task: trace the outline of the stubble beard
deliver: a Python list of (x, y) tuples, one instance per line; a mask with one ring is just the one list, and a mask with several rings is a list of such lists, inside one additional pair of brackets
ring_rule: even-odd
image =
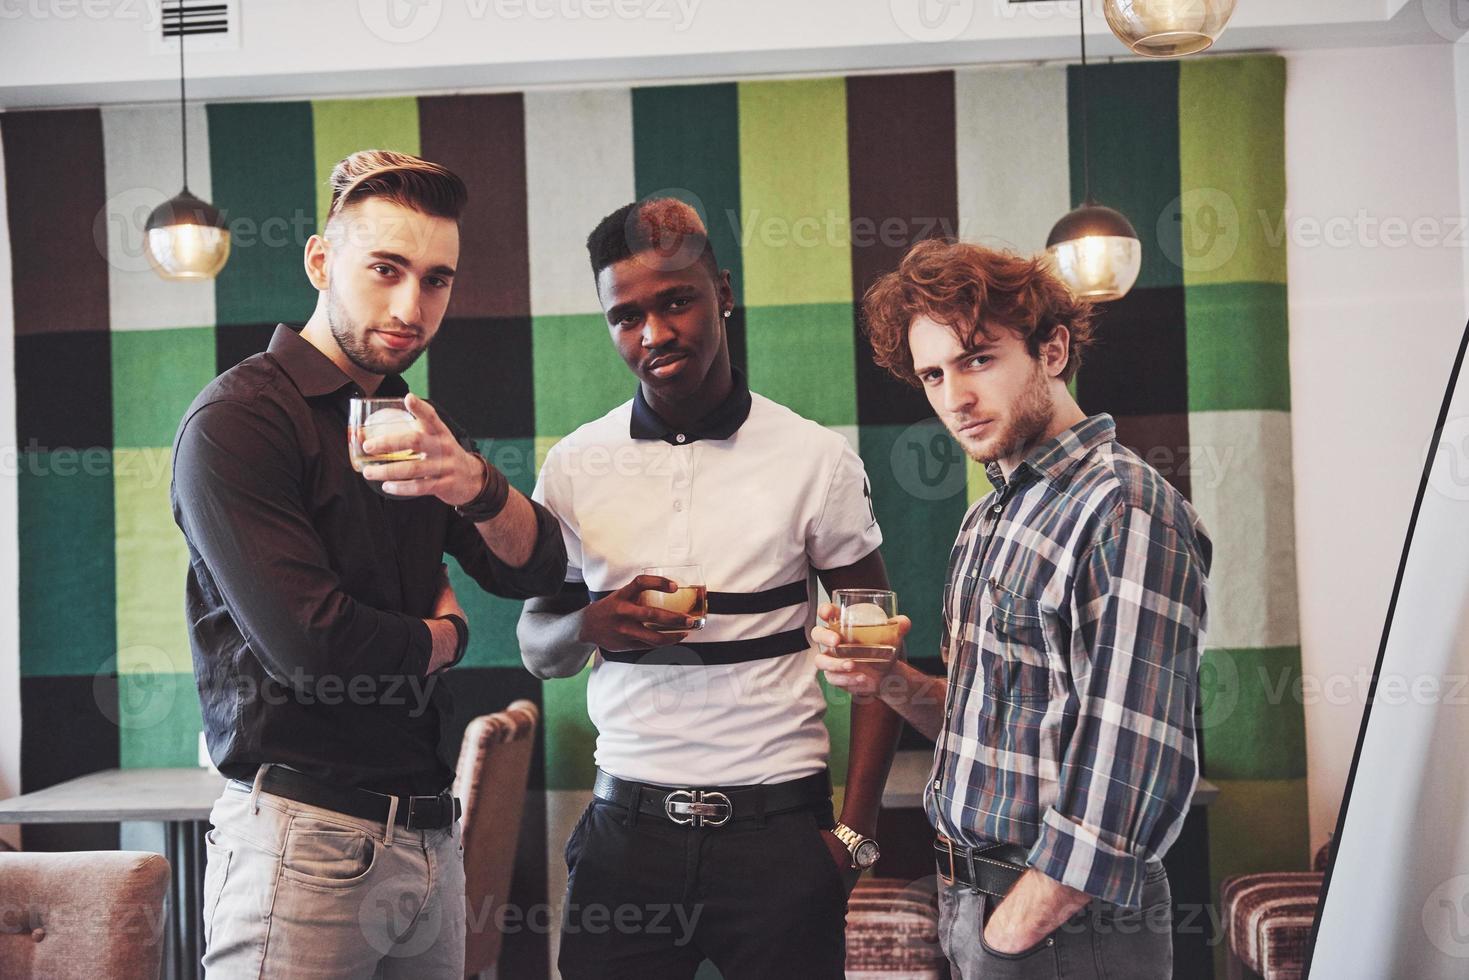
[(368, 339), (368, 330), (360, 327), (351, 317), (339, 301), (334, 290), (328, 287), (327, 319), (332, 336), (347, 358), (361, 370), (381, 376), (392, 374), (401, 374), (410, 368), (422, 354), (425, 348), (402, 352), (396, 356), (374, 349)]
[(1000, 430), (977, 445), (960, 440), (967, 454), (979, 464), (986, 465), (1010, 457), (1019, 455), (1039, 442), (1049, 428), (1055, 413), (1054, 401), (1049, 388), (1049, 380), (1038, 360), (1029, 381), (1017, 400), (1009, 417), (1002, 422)]

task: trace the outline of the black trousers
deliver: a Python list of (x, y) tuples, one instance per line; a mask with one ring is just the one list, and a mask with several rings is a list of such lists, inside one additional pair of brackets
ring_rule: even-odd
[(843, 980), (847, 886), (819, 831), (830, 824), (830, 811), (797, 810), (708, 829), (677, 825), (662, 817), (641, 813), (632, 821), (626, 809), (596, 799), (582, 815), (566, 846), (568, 884), (558, 964), (563, 980), (690, 980), (705, 957), (715, 963), (725, 980)]

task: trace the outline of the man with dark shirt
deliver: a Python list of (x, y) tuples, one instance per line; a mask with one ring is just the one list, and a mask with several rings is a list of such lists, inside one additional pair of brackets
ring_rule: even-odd
[[(566, 554), (556, 518), (517, 492), (426, 402), (409, 395), (400, 376), (427, 347), (444, 317), (459, 252), (458, 217), (467, 194), (459, 178), (440, 166), (403, 154), (364, 150), (336, 165), (328, 221), (305, 247), (305, 271), (320, 297), (304, 329), (278, 327), (267, 350), (222, 374), (199, 395), (182, 420), (174, 448), (173, 510), (191, 550), (186, 605), (210, 757), (230, 781), (211, 815), (204, 899), (205, 968), (212, 977), (460, 977), (464, 953), (464, 875), (450, 746), (440, 734), (452, 714), (447, 692), (436, 675), (463, 656), (469, 631), (441, 561), (447, 551), (484, 590), (516, 599), (556, 592), (563, 580)], [(403, 397), (416, 422), (363, 447), (372, 456), (413, 449), (422, 458), (353, 469), (348, 455), (347, 414), (351, 397)]]

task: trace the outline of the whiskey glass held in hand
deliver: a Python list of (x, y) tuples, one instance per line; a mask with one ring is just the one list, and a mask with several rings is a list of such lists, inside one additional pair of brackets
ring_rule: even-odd
[[(642, 605), (663, 609), (688, 616), (694, 621), (688, 629), (702, 629), (706, 623), (707, 611), (707, 590), (702, 567), (696, 564), (680, 565), (650, 566), (642, 569), (642, 574), (662, 577), (671, 580), (678, 589), (671, 593), (654, 590), (646, 590), (641, 593), (640, 601)], [(656, 632), (673, 633), (687, 632), (686, 629), (671, 628), (650, 624), (644, 624)]]
[(897, 601), (895, 592), (882, 590), (837, 589), (832, 592), (832, 598), (838, 609), (838, 619), (825, 625), (842, 637), (834, 654), (855, 663), (885, 663), (894, 660), (901, 641), (901, 631), (897, 621)]
[[(408, 408), (403, 398), (352, 398), (349, 405), (348, 438), (349, 457), (354, 470), (360, 473), (367, 464), (399, 462), (424, 459), (426, 454), (420, 451), (405, 449), (368, 455), (363, 449), (364, 444), (375, 437), (392, 436), (417, 430), (416, 419)], [(381, 481), (369, 480), (368, 484), (374, 492), (391, 499), (408, 499), (383, 491)]]

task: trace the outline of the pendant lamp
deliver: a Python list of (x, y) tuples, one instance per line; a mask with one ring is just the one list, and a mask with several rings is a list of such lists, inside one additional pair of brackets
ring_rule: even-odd
[(1137, 55), (1156, 58), (1176, 58), (1196, 53), (1211, 47), (1223, 31), (1236, 6), (1236, 0), (1104, 0), (1105, 17), (1113, 33)]
[(1089, 137), (1087, 67), (1085, 32), (1085, 3), (1081, 3), (1081, 49), (1082, 61), (1081, 88), (1083, 150), (1082, 156), (1084, 196), (1082, 205), (1062, 218), (1051, 231), (1046, 246), (1058, 273), (1078, 298), (1093, 302), (1106, 302), (1120, 299), (1130, 291), (1140, 272), (1142, 252), (1141, 243), (1131, 222), (1118, 211), (1098, 204), (1092, 197), (1089, 168)]
[(178, 194), (161, 204), (151, 212), (145, 224), (145, 250), (150, 263), (160, 277), (173, 281), (213, 279), (226, 263), (230, 250), (230, 234), (218, 209), (191, 193), (188, 188), (187, 134), (185, 104), (184, 47), (187, 27), (179, 20), (179, 94), (181, 139), (183, 159), (183, 188)]

